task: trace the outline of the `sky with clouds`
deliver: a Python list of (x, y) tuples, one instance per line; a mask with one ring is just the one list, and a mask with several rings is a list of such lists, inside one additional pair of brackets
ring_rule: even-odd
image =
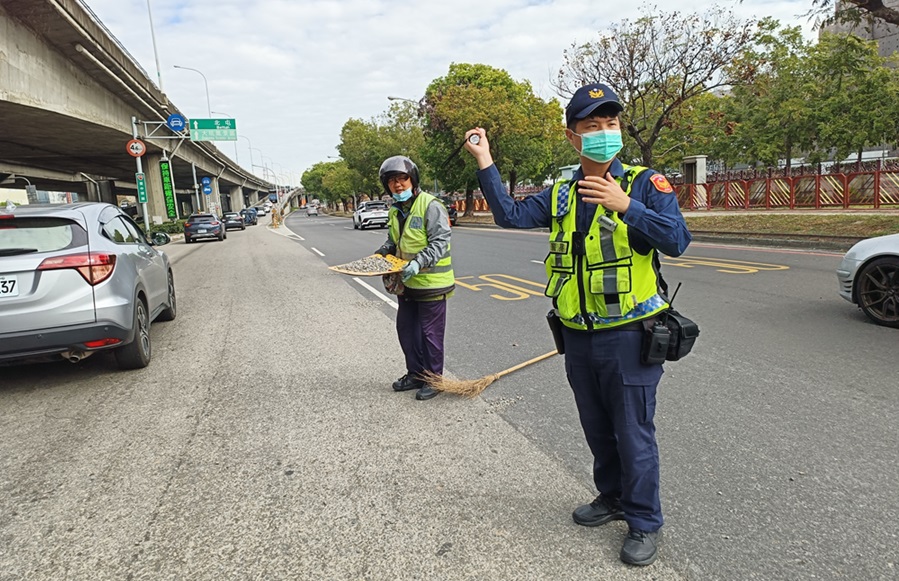
[[(218, 143), (221, 150), (247, 168), (265, 163), (279, 173), (299, 176), (314, 163), (336, 156), (340, 129), (349, 118), (369, 119), (388, 109), (388, 95), (418, 100), (432, 80), (446, 74), (452, 62), (482, 63), (507, 70), (516, 80), (528, 80), (543, 99), (556, 96), (550, 83), (562, 63), (563, 51), (574, 43), (588, 42), (611, 23), (640, 17), (647, 5), (587, 0), (302, 0), (150, 0), (163, 89), (186, 117), (207, 117), (207, 105), (203, 79), (195, 72), (173, 68), (175, 64), (200, 70), (208, 79), (211, 110), (237, 119), (238, 133), (248, 138), (233, 143)], [(83, 0), (155, 81), (157, 74), (146, 0)], [(744, 18), (771, 16), (786, 24), (801, 25), (810, 39), (816, 35), (806, 16), (812, 0), (745, 0), (725, 5)], [(665, 11), (701, 12), (713, 5), (702, 1), (672, 0), (665, 4)]]

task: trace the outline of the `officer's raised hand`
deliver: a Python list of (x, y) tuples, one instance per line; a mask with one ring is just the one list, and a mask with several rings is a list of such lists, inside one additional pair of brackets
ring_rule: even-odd
[[(490, 152), (489, 145), (486, 135), (486, 131), (482, 128), (478, 127), (467, 131), (465, 135), (464, 148), (474, 156), (480, 169), (484, 169), (490, 166), (494, 163)], [(472, 136), (477, 136), (477, 139), (473, 140)]]
[(624, 214), (630, 206), (630, 198), (620, 187), (611, 174), (607, 172), (605, 177), (587, 176), (577, 182), (577, 191), (585, 202), (600, 205), (607, 210)]

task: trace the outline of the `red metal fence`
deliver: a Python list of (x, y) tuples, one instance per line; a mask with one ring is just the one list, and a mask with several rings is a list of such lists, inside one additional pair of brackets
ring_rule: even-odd
[[(706, 184), (675, 184), (674, 186), (681, 208), (693, 210), (824, 209), (878, 209), (884, 207), (899, 208), (899, 160), (880, 161), (831, 166), (829, 173), (824, 173), (821, 166), (801, 166), (787, 169), (745, 170), (709, 175)], [(476, 190), (474, 196), (474, 211), (486, 211), (490, 210), (480, 191)], [(516, 190), (516, 197), (524, 197), (542, 191), (542, 187), (526, 186)], [(465, 206), (464, 194), (455, 194), (458, 211), (464, 212)]]
[(711, 181), (705, 184), (682, 184), (674, 186), (682, 209), (733, 210), (774, 209), (854, 209), (890, 207), (899, 207), (899, 170), (874, 169), (869, 171), (861, 167), (861, 171), (850, 171), (837, 173), (792, 175), (772, 175), (742, 179)]

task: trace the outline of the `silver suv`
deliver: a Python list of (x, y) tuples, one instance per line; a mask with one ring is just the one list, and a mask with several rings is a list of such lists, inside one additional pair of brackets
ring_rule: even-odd
[(375, 200), (360, 203), (353, 217), (354, 229), (364, 229), (369, 226), (378, 226), (383, 228), (387, 226), (388, 222), (388, 206), (386, 202)]
[(62, 357), (74, 363), (100, 350), (113, 350), (119, 367), (129, 369), (146, 367), (151, 359), (150, 324), (152, 320), (171, 321), (176, 317), (176, 297), (172, 271), (167, 255), (153, 247), (172, 241), (166, 233), (156, 233), (150, 243), (134, 222), (116, 206), (104, 203), (79, 203), (75, 204), (38, 204), (0, 209), (0, 364), (26, 360)]

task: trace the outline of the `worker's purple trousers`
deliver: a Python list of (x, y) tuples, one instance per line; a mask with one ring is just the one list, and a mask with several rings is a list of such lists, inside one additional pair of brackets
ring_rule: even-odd
[(413, 375), (427, 370), (442, 376), (444, 361), (444, 343), (447, 300), (421, 301), (410, 300), (399, 296), (396, 324), (399, 341), (405, 356), (407, 372)]

